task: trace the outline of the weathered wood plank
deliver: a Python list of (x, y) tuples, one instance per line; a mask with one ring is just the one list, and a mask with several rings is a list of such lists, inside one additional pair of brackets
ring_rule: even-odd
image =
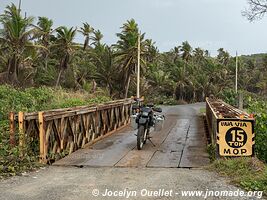
[(45, 136), (45, 129), (43, 117), (43, 112), (39, 112), (38, 116), (39, 124), (39, 130), (40, 146), (40, 162), (42, 163), (46, 163), (46, 159), (44, 158), (46, 158), (45, 149), (45, 140), (44, 142), (45, 138), (44, 140)]
[(19, 124), (19, 141), (20, 153), (22, 157), (24, 155), (25, 139), (25, 134), (24, 119), (24, 114), (23, 112), (19, 112), (18, 118)]
[(10, 112), (9, 115), (9, 119), (10, 135), (10, 145), (14, 147), (16, 145), (15, 136), (15, 116), (14, 112)]

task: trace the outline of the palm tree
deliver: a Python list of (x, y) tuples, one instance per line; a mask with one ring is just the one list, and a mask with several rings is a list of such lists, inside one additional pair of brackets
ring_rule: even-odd
[(51, 35), (53, 31), (52, 26), (53, 26), (53, 22), (52, 20), (47, 18), (48, 17), (40, 17), (39, 16), (37, 25), (36, 27), (37, 31), (36, 35), (39, 39), (40, 37), (40, 42), (46, 49), (46, 50), (42, 52), (44, 56), (45, 64), (45, 69), (47, 69), (48, 62), (48, 58), (49, 54), (48, 49), (50, 42)]
[(162, 93), (173, 93), (173, 89), (174, 88), (170, 87), (170, 83), (169, 74), (166, 72), (160, 69), (155, 70), (155, 69), (150, 71), (149, 76), (150, 76), (148, 82), (152, 87), (153, 89), (152, 93), (155, 94), (157, 94), (157, 92)]
[(190, 44), (189, 45), (188, 41), (186, 41), (182, 43), (181, 49), (182, 55), (182, 59), (186, 61), (187, 63), (192, 56), (191, 54), (192, 52), (192, 48)]
[(74, 28), (72, 27), (69, 29), (66, 27), (63, 26), (56, 29), (57, 35), (56, 45), (54, 46), (58, 47), (59, 50), (61, 54), (60, 64), (59, 68), (60, 68), (57, 80), (56, 82), (56, 86), (59, 86), (60, 79), (63, 72), (68, 68), (71, 58), (74, 48), (76, 45), (73, 44), (73, 41), (76, 33), (76, 29), (72, 29)]
[(20, 15), (20, 11), (13, 3), (11, 6), (7, 6), (4, 14), (0, 16), (0, 21), (3, 25), (3, 29), (0, 33), (0, 41), (4, 44), (5, 48), (6, 56), (8, 57), (7, 62), (7, 72), (1, 75), (6, 77), (7, 81), (12, 84), (19, 84), (18, 76), (19, 72), (19, 67), (24, 57), (24, 54), (27, 49), (34, 47), (34, 45), (30, 42), (33, 31), (31, 24), (33, 23), (33, 17), (23, 17)]
[[(124, 87), (124, 97), (127, 98), (131, 77), (132, 74), (135, 73), (135, 69), (137, 64), (137, 53), (138, 39), (139, 31), (138, 26), (134, 19), (131, 19), (124, 23), (122, 27), (121, 26), (122, 32), (120, 33), (116, 33), (119, 38), (119, 39), (115, 47), (117, 51), (116, 54), (118, 57), (118, 61), (120, 64), (120, 71), (122, 75), (122, 80)], [(143, 59), (142, 58), (144, 56), (145, 48), (144, 37), (145, 33), (140, 35), (141, 46), (141, 63), (145, 64), (145, 60)]]
[(85, 39), (83, 49), (84, 50), (87, 48), (90, 43), (89, 42), (90, 38), (90, 34), (94, 32), (93, 26), (92, 28), (88, 23), (83, 23), (83, 28), (82, 26), (80, 30), (77, 30), (84, 35)]
[(207, 57), (209, 57), (210, 56), (210, 52), (207, 50), (204, 51), (204, 56)]
[(203, 73), (199, 74), (196, 77), (196, 78), (198, 85), (198, 90), (200, 94), (200, 97), (201, 101), (205, 101), (205, 98), (208, 94), (209, 89), (210, 85), (210, 83), (207, 75)]
[(195, 48), (193, 51), (193, 54), (195, 59), (197, 63), (202, 62), (200, 61), (204, 60), (205, 54), (204, 50), (198, 47), (199, 48)]
[(98, 48), (95, 49), (93, 56), (93, 62), (95, 66), (96, 70), (96, 72), (93, 76), (101, 85), (108, 88), (110, 96), (112, 96), (114, 88), (115, 87), (114, 80), (116, 76), (116, 70), (117, 72), (116, 66), (114, 60), (114, 55), (112, 49), (106, 45), (100, 45), (99, 43)]
[(222, 48), (218, 49), (218, 51), (217, 60), (222, 64), (226, 66), (229, 62), (230, 58), (230, 54)]
[(151, 39), (146, 39), (144, 43), (145, 50), (144, 55), (146, 62), (151, 63), (152, 63), (156, 62), (156, 58), (157, 59), (159, 55), (159, 51), (157, 47), (155, 46), (155, 42)]
[(176, 62), (179, 57), (180, 52), (181, 48), (181, 46), (176, 46), (176, 48), (175, 46), (173, 50), (174, 58), (174, 62)]
[(176, 77), (177, 75), (176, 84), (176, 90), (178, 93), (179, 98), (180, 100), (184, 100), (184, 98), (185, 90), (184, 90), (187, 84), (187, 78), (185, 72), (182, 68), (178, 68), (177, 70)]
[(93, 32), (94, 36), (92, 37), (93, 43), (92, 43), (95, 47), (100, 45), (101, 43), (102, 38), (103, 40), (103, 35), (100, 30), (97, 30)]

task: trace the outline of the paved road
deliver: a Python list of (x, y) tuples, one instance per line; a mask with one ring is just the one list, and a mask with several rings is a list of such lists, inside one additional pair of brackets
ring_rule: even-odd
[(204, 104), (195, 104), (193, 105), (174, 106), (164, 107), (163, 113), (166, 117), (162, 131), (151, 133), (153, 145), (148, 141), (141, 151), (137, 150), (136, 145), (136, 131), (128, 127), (90, 147), (79, 150), (55, 163), (54, 165), (69, 166), (112, 167), (137, 167), (141, 168), (146, 167), (175, 168), (179, 167), (184, 168), (200, 167), (209, 164), (208, 154), (206, 152), (206, 140), (203, 120), (199, 113), (200, 108), (204, 106)]
[[(28, 176), (16, 177), (0, 182), (0, 199), (3, 200), (111, 200), (126, 200), (126, 197), (104, 197), (106, 189), (114, 191), (119, 191), (128, 190), (137, 192), (136, 196), (129, 197), (130, 200), (145, 200), (149, 199), (162, 200), (193, 200), (204, 199), (204, 197), (182, 197), (182, 191), (191, 191), (195, 190), (202, 191), (235, 191), (240, 190), (232, 185), (226, 180), (213, 173), (201, 169), (167, 168), (126, 168), (104, 167), (93, 168), (89, 167), (80, 168), (74, 167), (57, 167), (53, 166), (42, 170), (38, 172), (32, 173)], [(172, 196), (168, 197), (163, 197), (153, 196), (155, 197), (140, 196), (143, 189), (152, 191), (156, 191), (160, 189), (173, 190)], [(253, 198), (229, 197), (210, 197), (206, 199), (222, 199), (227, 200), (232, 199), (234, 200), (251, 199)], [(100, 195), (96, 197), (91, 194), (95, 189), (99, 189)], [(174, 192), (179, 194), (174, 194)]]
[[(199, 167), (208, 164), (207, 155), (205, 152), (205, 136), (203, 127), (203, 123), (198, 116), (199, 109), (203, 104), (169, 107), (164, 108), (167, 118), (163, 132), (153, 133), (153, 142), (157, 145), (154, 147), (149, 143), (145, 145), (142, 151), (136, 151), (136, 138), (132, 129), (125, 129), (97, 143), (90, 148), (80, 150), (56, 163), (56, 166), (51, 166), (21, 177), (15, 177), (5, 180), (0, 181), (0, 200), (91, 200), (124, 199), (161, 199), (165, 200), (176, 199), (203, 199), (206, 191), (223, 191), (235, 191), (240, 190), (230, 184), (228, 180), (220, 177), (214, 173), (205, 170)], [(181, 195), (183, 190), (188, 191), (203, 191), (202, 197), (185, 197)], [(206, 199), (257, 199), (253, 198), (238, 197), (234, 198), (226, 197), (217, 197), (211, 196)], [(104, 197), (107, 189), (110, 195), (113, 191), (113, 196)], [(122, 197), (115, 197), (117, 191), (121, 191)], [(160, 194), (159, 189), (167, 191)], [(151, 196), (152, 191), (156, 192)]]

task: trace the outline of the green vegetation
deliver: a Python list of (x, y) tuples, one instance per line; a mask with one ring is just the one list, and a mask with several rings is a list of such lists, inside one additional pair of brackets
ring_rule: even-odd
[[(223, 94), (226, 89), (234, 88), (235, 66), (235, 57), (231, 57), (225, 49), (219, 48), (217, 57), (211, 57), (208, 51), (198, 47), (194, 48), (186, 41), (167, 52), (160, 53), (152, 39), (147, 39), (145, 33), (141, 33), (137, 23), (132, 19), (125, 22), (121, 28), (121, 32), (117, 33), (118, 41), (110, 46), (102, 42), (103, 35), (100, 31), (95, 29), (86, 22), (76, 29), (72, 27), (53, 27), (53, 21), (46, 17), (38, 17), (36, 23), (33, 17), (23, 17), (20, 12), (13, 4), (8, 6), (0, 18), (0, 22), (3, 28), (0, 32), (0, 82), (26, 87), (33, 86), (59, 86), (76, 90), (87, 90), (90, 84), (93, 92), (96, 88), (105, 88), (111, 98), (122, 98), (135, 95), (136, 85), (137, 45), (139, 33), (141, 44), (141, 94), (155, 101), (162, 98), (169, 104), (184, 103), (202, 101), (211, 94), (218, 96)], [(239, 59), (239, 88), (263, 96), (267, 96), (267, 55), (243, 56)], [(74, 37), (78, 34), (84, 35), (84, 44), (78, 44), (74, 42)]]
[(10, 111), (14, 111), (16, 112), (20, 111), (29, 112), (45, 110), (78, 106), (83, 105), (87, 105), (96, 104), (104, 102), (111, 100), (110, 98), (100, 94), (99, 93), (95, 94), (89, 94), (85, 92), (73, 92), (62, 89), (58, 89), (46, 87), (32, 88), (27, 88), (22, 90), (20, 89), (16, 89), (10, 86), (2, 85), (0, 88), (0, 114), (2, 117), (2, 119), (7, 119), (7, 116)]
[[(267, 101), (266, 99), (262, 97), (249, 92), (243, 91), (244, 103), (244, 108), (250, 113), (255, 114), (256, 123), (255, 124), (255, 131), (256, 135), (255, 146), (255, 152), (257, 157), (262, 160), (266, 162), (267, 162), (267, 109)], [(227, 90), (222, 96), (223, 99), (228, 103), (232, 105), (237, 105), (236, 98), (237, 100), (237, 96), (233, 90)]]
[(206, 108), (200, 108), (200, 111), (198, 111), (202, 114), (206, 112)]
[(36, 161), (38, 161), (38, 152), (39, 144), (33, 141), (27, 141), (24, 152), (28, 152), (24, 156), (20, 156), (20, 152), (18, 147), (11, 147), (9, 143), (8, 120), (8, 112), (13, 111), (17, 112), (20, 111), (29, 112), (52, 109), (59, 108), (71, 107), (75, 106), (97, 104), (111, 100), (109, 97), (105, 96), (102, 91), (96, 91), (96, 94), (90, 94), (83, 92), (73, 92), (62, 89), (57, 89), (45, 87), (21, 89), (16, 89), (10, 86), (1, 85), (0, 88), (0, 154), (0, 176), (6, 176), (18, 174), (26, 170), (30, 170), (40, 166)]
[(241, 157), (243, 158), (227, 159), (222, 159), (214, 161), (212, 165), (208, 167), (210, 168), (209, 169), (213, 170), (224, 176), (232, 177), (231, 178), (232, 182), (235, 184), (241, 185), (244, 189), (254, 191), (263, 191), (266, 196), (267, 194), (267, 168), (265, 164), (260, 161), (256, 158), (247, 158)]
[(257, 157), (267, 163), (267, 102), (265, 101), (255, 100), (251, 100), (250, 103), (249, 109), (251, 113), (256, 113), (256, 121), (255, 128), (256, 138), (255, 145), (256, 143), (255, 149)]
[(209, 156), (210, 162), (212, 162), (216, 160), (216, 145), (210, 143), (210, 144), (207, 145), (207, 152)]

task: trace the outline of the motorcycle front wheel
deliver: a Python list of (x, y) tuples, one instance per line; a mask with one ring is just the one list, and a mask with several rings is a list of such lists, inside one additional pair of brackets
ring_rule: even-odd
[(142, 126), (139, 126), (137, 134), (137, 149), (140, 150), (141, 150), (146, 140), (146, 136), (145, 131), (146, 131), (144, 126), (140, 125)]

